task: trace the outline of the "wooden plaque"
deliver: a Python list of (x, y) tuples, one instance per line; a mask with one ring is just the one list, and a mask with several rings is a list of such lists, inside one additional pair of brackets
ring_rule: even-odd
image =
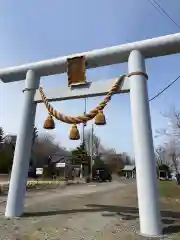
[(68, 82), (68, 86), (81, 84), (86, 83), (86, 74), (85, 61), (85, 57), (83, 56), (79, 56), (81, 57), (76, 57), (67, 59), (67, 68)]

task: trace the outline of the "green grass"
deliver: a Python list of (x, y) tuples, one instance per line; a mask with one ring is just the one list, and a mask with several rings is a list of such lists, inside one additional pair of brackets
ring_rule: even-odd
[(158, 184), (160, 196), (164, 198), (171, 198), (180, 199), (180, 186), (177, 186), (175, 181), (159, 181)]

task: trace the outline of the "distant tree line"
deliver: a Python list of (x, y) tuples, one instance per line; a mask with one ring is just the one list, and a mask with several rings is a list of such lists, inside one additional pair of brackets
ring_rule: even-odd
[[(54, 170), (54, 164), (51, 157), (54, 153), (58, 153), (59, 157), (64, 156), (64, 154), (69, 152), (71, 156), (71, 164), (83, 164), (87, 170), (87, 174), (89, 173), (91, 168), (90, 164), (91, 154), (93, 154), (92, 159), (93, 157), (94, 166), (99, 167), (108, 167), (112, 172), (117, 173), (121, 171), (125, 165), (131, 164), (131, 160), (127, 153), (116, 153), (116, 149), (109, 149), (103, 146), (99, 137), (95, 133), (92, 138), (90, 131), (85, 131), (85, 135), (84, 142), (80, 144), (77, 148), (68, 151), (57, 143), (55, 141), (54, 137), (50, 135), (38, 134), (37, 128), (34, 128), (34, 132), (32, 142), (32, 146), (31, 155), (29, 163), (29, 167), (35, 171), (36, 167), (42, 168), (43, 166), (45, 175), (51, 175)], [(12, 166), (15, 147), (15, 143), (10, 140), (12, 139), (7, 139), (7, 136), (5, 135), (2, 127), (0, 127), (0, 173), (4, 173), (6, 174), (11, 172)], [(93, 139), (93, 142), (90, 141)]]

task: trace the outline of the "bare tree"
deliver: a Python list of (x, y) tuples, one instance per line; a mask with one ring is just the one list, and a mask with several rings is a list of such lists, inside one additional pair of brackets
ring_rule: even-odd
[(157, 137), (162, 136), (168, 136), (176, 138), (177, 141), (180, 141), (180, 110), (178, 110), (174, 108), (172, 108), (169, 112), (168, 114), (162, 114), (164, 118), (165, 117), (166, 118), (168, 123), (168, 127), (167, 128), (163, 128), (157, 131)]
[(2, 149), (4, 141), (4, 131), (2, 127), (0, 127), (0, 149)]
[[(121, 154), (122, 160), (123, 161), (125, 165), (129, 165), (133, 164), (133, 162), (130, 157), (126, 152), (124, 152)], [(135, 160), (134, 163), (135, 165)]]
[[(36, 163), (37, 161), (38, 165), (42, 165), (47, 163), (48, 157), (54, 153), (59, 152), (60, 154), (61, 148), (58, 144), (55, 143), (53, 136), (49, 135), (40, 135), (35, 143), (33, 147), (33, 152), (36, 159)], [(62, 153), (64, 151), (63, 147), (62, 149)]]
[(106, 149), (103, 153), (102, 158), (105, 163), (108, 164), (112, 172), (117, 173), (121, 171), (124, 167), (125, 163), (124, 162), (124, 158), (122, 154), (120, 154), (116, 153), (115, 149)]
[(116, 150), (114, 149), (106, 149), (103, 154), (105, 156), (104, 159), (108, 159), (107, 158), (116, 156), (116, 158), (120, 159), (120, 160), (123, 164), (124, 165), (129, 165), (133, 164), (131, 159), (129, 155), (125, 152), (120, 153), (116, 153)]
[(155, 151), (156, 161), (157, 165), (161, 165), (164, 164), (169, 165), (169, 163), (166, 156), (167, 154), (166, 155), (166, 151), (165, 147), (159, 146), (155, 149)]
[(180, 158), (180, 152), (179, 143), (176, 138), (169, 138), (167, 143), (165, 143), (165, 144), (167, 155), (171, 162), (171, 167), (174, 168), (175, 171), (178, 172), (178, 167), (180, 163), (179, 156)]
[(174, 168), (177, 173), (178, 171), (178, 166), (180, 166), (180, 159), (179, 161), (180, 155), (180, 110), (178, 110), (174, 108), (172, 108), (169, 112), (168, 114), (163, 114), (163, 116), (167, 119), (168, 123), (168, 127), (157, 131), (158, 135), (156, 136), (161, 137), (165, 137), (165, 141), (164, 148), (166, 152), (167, 157), (169, 161), (169, 164)]
[(170, 121), (170, 125), (169, 123), (171, 129), (172, 135), (176, 137), (180, 142), (180, 109), (179, 111), (175, 109), (173, 109), (172, 113), (169, 117)]
[(88, 132), (86, 131), (84, 135), (84, 141), (86, 149), (86, 150), (89, 156), (91, 154), (92, 142), (91, 144), (92, 138), (91, 133), (89, 130)]
[(94, 135), (93, 138), (93, 151), (94, 155), (99, 156), (101, 151), (101, 146), (102, 148), (100, 138), (98, 136)]
[(3, 143), (4, 141), (4, 131), (2, 127), (0, 127), (0, 143)]
[[(114, 148), (105, 148), (101, 143), (101, 141), (99, 137), (94, 134), (92, 139), (92, 132), (90, 131), (86, 131), (84, 141), (85, 139), (85, 144), (88, 155), (92, 154), (91, 153), (91, 149), (92, 147), (94, 157), (100, 157), (104, 162), (104, 163), (108, 164), (111, 170), (111, 171), (116, 173), (120, 171), (124, 166), (126, 164), (130, 164), (131, 161), (129, 156), (126, 153), (118, 154)], [(93, 139), (93, 144), (92, 142)]]
[(93, 153), (93, 155), (99, 157), (101, 153), (102, 153), (104, 149), (101, 143), (101, 141), (99, 137), (97, 135), (93, 134), (93, 138), (92, 135), (91, 131), (86, 131), (85, 134), (84, 138), (86, 150), (89, 156), (90, 154), (91, 156), (91, 150)]

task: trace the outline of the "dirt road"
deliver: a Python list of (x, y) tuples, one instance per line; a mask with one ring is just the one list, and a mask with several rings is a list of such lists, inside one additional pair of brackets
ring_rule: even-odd
[[(25, 215), (21, 218), (8, 220), (4, 218), (4, 208), (5, 204), (1, 200), (0, 209), (1, 214), (0, 219), (0, 239), (3, 240), (7, 239), (26, 240), (39, 240), (43, 239), (56, 240), (84, 240), (113, 240), (118, 239), (135, 240), (142, 239), (135, 233), (139, 228), (137, 201), (135, 182), (124, 181), (120, 182), (115, 181), (111, 183), (88, 184), (70, 187), (63, 189), (59, 189), (36, 193), (31, 192), (27, 194), (26, 200)], [(174, 238), (166, 238), (169, 239), (179, 239), (179, 235), (175, 233)], [(167, 219), (168, 212), (164, 212), (164, 217)]]

